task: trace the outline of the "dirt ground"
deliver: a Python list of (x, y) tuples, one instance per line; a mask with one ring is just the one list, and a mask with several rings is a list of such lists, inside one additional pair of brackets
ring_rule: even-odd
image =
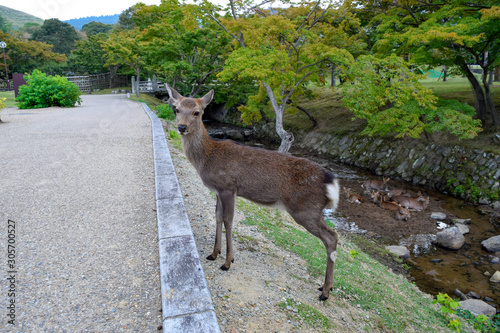
[[(340, 200), (338, 211), (351, 221), (355, 223), (359, 228), (376, 234), (385, 237), (395, 240), (415, 234), (434, 233), (438, 231), (436, 221), (430, 218), (431, 212), (442, 212), (446, 214), (448, 218), (456, 218), (441, 206), (441, 201), (430, 195), (430, 201), (429, 205), (426, 210), (419, 212), (411, 211), (411, 217), (408, 221), (401, 220), (397, 220), (394, 212), (380, 207), (372, 202), (371, 198), (365, 193), (361, 185), (364, 181), (342, 179), (340, 182), (342, 188), (346, 187), (351, 188), (352, 192), (356, 193), (362, 196), (363, 200), (363, 204), (357, 204), (349, 203), (345, 198), (345, 193), (342, 189), (342, 195), (344, 200)], [(388, 184), (390, 189), (401, 188), (402, 185), (390, 180)], [(402, 187), (413, 197), (417, 197), (417, 193), (412, 190)], [(429, 193), (422, 193), (427, 197)], [(375, 176), (369, 179), (377, 179)]]

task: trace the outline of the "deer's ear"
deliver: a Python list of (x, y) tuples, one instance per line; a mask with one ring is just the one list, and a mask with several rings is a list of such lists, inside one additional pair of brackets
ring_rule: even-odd
[(210, 90), (206, 95), (201, 98), (203, 105), (204, 108), (210, 103), (213, 98), (214, 92), (214, 90)]
[(174, 106), (178, 106), (178, 104), (183, 96), (179, 94), (176, 90), (172, 88), (167, 84), (166, 83), (166, 87), (170, 98), (172, 103)]

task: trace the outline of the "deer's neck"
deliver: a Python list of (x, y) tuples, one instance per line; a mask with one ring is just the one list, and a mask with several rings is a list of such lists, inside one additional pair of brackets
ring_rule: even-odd
[(182, 144), (184, 152), (186, 156), (191, 163), (197, 170), (199, 172), (212, 152), (215, 148), (215, 141), (209, 135), (204, 126), (202, 126), (200, 130), (181, 136)]

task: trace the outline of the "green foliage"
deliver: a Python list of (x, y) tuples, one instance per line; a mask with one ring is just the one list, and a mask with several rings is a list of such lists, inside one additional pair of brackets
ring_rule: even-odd
[(348, 75), (351, 84), (343, 85), (343, 105), (354, 113), (355, 117), (367, 120), (367, 125), (363, 133), (370, 135), (395, 133), (397, 137), (407, 136), (417, 138), (425, 131), (429, 133), (440, 131), (447, 131), (461, 138), (472, 138), (481, 130), (479, 121), (472, 118), (474, 112), (470, 107), (457, 101), (439, 101), (431, 91), (419, 82), (420, 76), (414, 73), (403, 59), (394, 55), (383, 58), (377, 58), (373, 56), (360, 56), (349, 70)]
[(168, 120), (174, 120), (175, 118), (175, 114), (171, 108), (168, 104), (161, 104), (156, 107), (156, 111), (158, 112), (158, 117), (161, 118)]
[(83, 31), (88, 35), (86, 36), (93, 36), (102, 33), (108, 34), (113, 28), (113, 25), (94, 21), (93, 21), (83, 25), (82, 30)]
[(48, 68), (52, 68), (62, 63), (66, 60), (66, 55), (57, 53), (51, 51), (51, 46), (45, 43), (33, 41), (28, 41), (17, 38), (9, 34), (6, 34), (0, 31), (0, 40), (6, 42), (8, 47), (5, 49), (7, 65), (10, 73), (23, 73), (30, 72), (37, 68), (47, 70)]
[[(432, 0), (425, 3), (407, 6), (398, 0), (392, 3), (384, 2), (384, 7), (377, 8), (377, 13), (370, 23), (375, 27), (376, 35), (373, 51), (386, 55), (394, 52), (402, 56), (411, 57), (411, 61), (418, 66), (425, 66), (434, 67), (445, 64), (452, 72), (459, 72), (467, 77), (474, 89), (477, 101), (477, 117), (485, 122), (490, 121), (495, 125), (499, 126), (498, 113), (494, 105), (491, 101), (491, 91), (488, 87), (486, 76), (482, 78), (482, 86), (467, 66), (475, 62), (487, 73), (497, 66), (500, 61), (500, 44), (497, 37), (500, 32), (500, 7), (492, 1), (475, 1), (457, 0), (446, 2)], [(488, 55), (488, 61), (478, 61), (487, 49)]]
[(54, 18), (43, 21), (43, 25), (37, 30), (33, 32), (31, 39), (35, 41), (47, 43), (53, 46), (51, 51), (64, 54), (68, 56), (74, 48), (76, 42), (79, 38), (77, 31), (69, 24)]
[[(7, 98), (0, 98), (0, 113), (2, 109), (6, 107), (5, 103), (4, 103), (6, 99)], [(0, 120), (1, 122), (1, 118)]]
[(355, 260), (359, 255), (359, 253), (355, 250), (350, 250), (350, 254), (352, 258), (353, 257)]
[(17, 98), (18, 106), (21, 109), (29, 109), (49, 107), (53, 106), (68, 107), (73, 107), (76, 103), (80, 104), (81, 101), (79, 88), (74, 84), (68, 81), (65, 77), (55, 76), (48, 76), (44, 73), (36, 69), (31, 75), (24, 75), (28, 85), (24, 85), (19, 88), (19, 94)]
[(69, 66), (73, 72), (81, 74), (95, 74), (102, 73), (106, 68), (107, 55), (101, 44), (107, 39), (108, 35), (104, 34), (96, 34), (88, 37), (88, 39), (83, 39), (76, 42), (75, 50), (73, 50), (69, 59)]
[(10, 31), (12, 27), (12, 23), (7, 21), (0, 13), (0, 31), (6, 33)]
[(461, 304), (446, 294), (439, 293), (433, 301), (432, 304), (440, 304), (442, 312), (449, 321), (449, 327), (453, 328), (458, 333), (463, 326), (459, 318), (461, 318), (473, 325), (475, 329), (482, 333), (494, 333), (500, 331), (500, 314), (495, 316), (491, 319), (484, 315), (474, 316), (469, 310), (455, 309)]

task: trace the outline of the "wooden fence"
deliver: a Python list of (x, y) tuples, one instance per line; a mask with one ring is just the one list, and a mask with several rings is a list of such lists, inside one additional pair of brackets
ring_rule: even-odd
[(13, 80), (9, 80), (8, 84), (7, 81), (3, 80), (0, 80), (0, 91), (10, 91), (14, 90), (14, 87)]
[(68, 76), (67, 79), (78, 86), (81, 92), (88, 93), (98, 90), (111, 88), (118, 87), (128, 86), (128, 80), (126, 76), (122, 75), (117, 75), (112, 78), (109, 73), (105, 73), (101, 74), (92, 75), (84, 76)]

